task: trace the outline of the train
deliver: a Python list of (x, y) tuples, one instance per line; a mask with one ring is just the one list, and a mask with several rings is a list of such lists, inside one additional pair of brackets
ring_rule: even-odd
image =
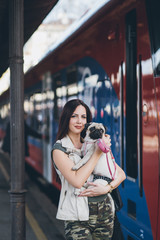
[[(92, 113), (93, 121), (102, 122), (107, 128), (107, 133), (111, 136), (112, 150), (117, 163), (126, 172), (126, 179), (119, 187), (124, 207), (117, 214), (125, 240), (160, 240), (160, 234), (160, 180), (160, 81), (160, 33), (159, 29), (160, 21), (160, 2), (156, 0), (101, 0), (77, 22), (70, 27), (59, 41), (51, 47), (38, 64), (27, 71), (24, 77), (24, 108), (28, 113), (27, 122), (37, 131), (42, 133), (45, 137), (41, 140), (30, 136), (28, 140), (30, 156), (26, 158), (26, 162), (56, 188), (60, 190), (60, 184), (51, 161), (51, 150), (56, 138), (59, 118), (64, 105), (68, 100), (76, 98), (82, 99), (89, 107)], [(3, 138), (5, 134), (4, 124), (9, 110), (9, 95), (7, 90), (0, 97), (0, 134)]]

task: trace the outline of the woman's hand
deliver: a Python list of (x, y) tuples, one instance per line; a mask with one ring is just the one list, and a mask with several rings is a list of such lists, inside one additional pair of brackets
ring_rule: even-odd
[(105, 185), (107, 186), (105, 186), (99, 183), (90, 182), (86, 183), (90, 186), (89, 187), (80, 193), (79, 197), (85, 197), (83, 196), (91, 197), (96, 196), (103, 195), (109, 192), (110, 190), (110, 186)]
[[(126, 178), (125, 172), (117, 165), (119, 164), (116, 164), (117, 172), (118, 170), (117, 178), (110, 183), (110, 185), (108, 185), (106, 184), (105, 186), (99, 183), (89, 182), (86, 183), (90, 186), (88, 188), (81, 192), (79, 196), (85, 197), (83, 196), (91, 197), (96, 196), (103, 195), (118, 187)], [(111, 188), (112, 185), (112, 190)]]
[(107, 146), (110, 147), (111, 147), (111, 140), (110, 135), (106, 134), (105, 134), (102, 139), (103, 139)]

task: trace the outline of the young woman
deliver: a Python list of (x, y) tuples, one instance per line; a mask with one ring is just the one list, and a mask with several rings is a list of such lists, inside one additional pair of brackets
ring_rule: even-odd
[[(87, 105), (82, 101), (77, 98), (66, 103), (64, 107), (61, 115), (57, 137), (57, 141), (53, 147), (52, 154), (55, 168), (61, 180), (61, 192), (57, 214), (57, 218), (65, 221), (65, 231), (66, 239), (70, 240), (85, 239), (101, 239), (110, 240), (113, 234), (114, 218), (114, 204), (111, 195), (108, 193), (115, 188), (125, 179), (125, 175), (122, 169), (116, 164), (118, 172), (118, 177), (109, 184), (105, 186), (101, 185), (102, 184), (89, 183), (92, 187), (85, 190), (77, 197), (74, 193), (74, 188), (81, 188), (90, 176), (102, 153), (98, 146), (89, 160), (86, 164), (76, 171), (73, 171), (74, 161), (69, 158), (68, 149), (71, 151), (77, 151), (80, 155), (82, 146), (80, 134), (84, 127), (85, 123), (92, 121), (91, 113)], [(87, 197), (88, 203), (87, 207), (82, 208), (83, 204), (81, 204), (84, 199), (83, 197)], [(109, 147), (110, 145), (110, 138), (106, 137), (104, 140)]]

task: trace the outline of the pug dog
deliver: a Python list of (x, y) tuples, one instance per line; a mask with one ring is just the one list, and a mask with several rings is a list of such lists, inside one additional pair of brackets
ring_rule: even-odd
[[(73, 166), (72, 170), (77, 170), (81, 167), (89, 160), (92, 155), (94, 151), (96, 143), (100, 147), (103, 152), (95, 167), (93, 171), (93, 178), (92, 180), (95, 182), (99, 182), (104, 185), (108, 183), (105, 177), (110, 178), (112, 179), (116, 177), (116, 168), (115, 161), (112, 154), (111, 149), (107, 147), (105, 143), (102, 139), (105, 134), (106, 130), (106, 127), (101, 123), (92, 122), (86, 124), (82, 132), (81, 131), (81, 136), (83, 143), (82, 150), (81, 148), (84, 157), (76, 164)], [(95, 175), (97, 179), (94, 179)]]

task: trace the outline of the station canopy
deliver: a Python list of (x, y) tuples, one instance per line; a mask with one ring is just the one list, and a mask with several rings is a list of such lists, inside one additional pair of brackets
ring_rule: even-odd
[[(42, 22), (47, 15), (56, 4), (59, 0), (24, 0), (24, 43), (26, 43), (31, 36)], [(11, 0), (0, 0), (0, 78), (5, 71), (6, 71), (9, 66), (9, 1), (13, 1)]]

